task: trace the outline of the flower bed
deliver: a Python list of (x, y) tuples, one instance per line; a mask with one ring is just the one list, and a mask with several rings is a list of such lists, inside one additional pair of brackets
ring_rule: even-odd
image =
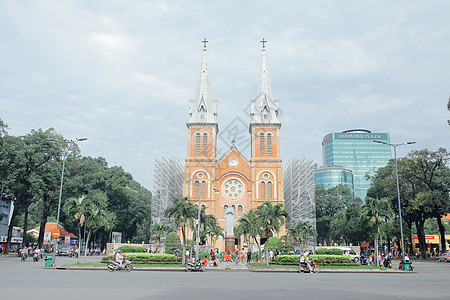
[[(312, 260), (317, 264), (321, 266), (329, 265), (332, 266), (348, 266), (359, 265), (356, 263), (352, 262), (348, 256), (338, 255), (311, 255), (310, 258)], [(298, 265), (300, 260), (301, 255), (278, 255), (272, 262), (273, 264), (284, 265)]]
[[(128, 259), (134, 264), (175, 264), (181, 262), (181, 258), (177, 258), (174, 254), (151, 253), (124, 253), (123, 255)], [(107, 256), (103, 257), (101, 262), (106, 263), (113, 258), (114, 254), (108, 254)]]

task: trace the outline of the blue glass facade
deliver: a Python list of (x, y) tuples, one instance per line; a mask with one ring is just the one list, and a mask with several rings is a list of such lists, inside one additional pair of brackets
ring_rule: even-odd
[(378, 168), (386, 166), (391, 157), (391, 151), (390, 146), (373, 142), (373, 140), (379, 140), (385, 142), (390, 143), (390, 138), (389, 133), (373, 133), (369, 130), (356, 129), (345, 131), (341, 133), (331, 133), (326, 135), (323, 139), (322, 146), (324, 166), (341, 166), (352, 171), (354, 184), (354, 195), (364, 200), (367, 191), (370, 185), (370, 181), (366, 178), (366, 174), (373, 175)]
[(323, 166), (314, 171), (315, 185), (321, 185), (327, 189), (334, 187), (341, 184), (347, 188), (354, 194), (354, 190), (353, 175), (351, 171), (340, 166), (331, 166), (327, 167)]

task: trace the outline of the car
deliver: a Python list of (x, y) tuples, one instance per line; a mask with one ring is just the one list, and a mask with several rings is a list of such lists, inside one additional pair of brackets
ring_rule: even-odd
[(450, 262), (450, 251), (448, 251), (440, 255), (438, 259), (439, 261), (443, 261)]
[(57, 250), (56, 255), (61, 256), (70, 256), (72, 254), (73, 250), (71, 247), (63, 247)]

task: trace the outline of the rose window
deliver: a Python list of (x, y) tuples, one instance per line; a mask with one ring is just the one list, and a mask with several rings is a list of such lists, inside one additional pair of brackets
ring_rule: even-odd
[(240, 199), (243, 195), (245, 190), (244, 185), (240, 180), (236, 179), (230, 179), (226, 181), (225, 182), (222, 187), (222, 193), (225, 198), (229, 200), (236, 200)]

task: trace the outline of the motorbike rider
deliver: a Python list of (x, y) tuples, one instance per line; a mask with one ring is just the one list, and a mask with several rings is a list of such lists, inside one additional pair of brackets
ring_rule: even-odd
[(119, 264), (120, 268), (122, 268), (125, 266), (123, 265), (125, 261), (124, 255), (123, 257), (122, 252), (120, 249), (118, 251), (117, 249), (113, 258), (113, 261), (118, 264)]
[(309, 252), (305, 252), (303, 256), (302, 255), (300, 259), (300, 263), (305, 269), (310, 270), (311, 270), (310, 252), (309, 254)]
[(25, 247), (21, 249), (20, 253), (23, 258), (24, 258), (24, 260), (26, 259), (28, 255), (28, 251), (27, 247)]

